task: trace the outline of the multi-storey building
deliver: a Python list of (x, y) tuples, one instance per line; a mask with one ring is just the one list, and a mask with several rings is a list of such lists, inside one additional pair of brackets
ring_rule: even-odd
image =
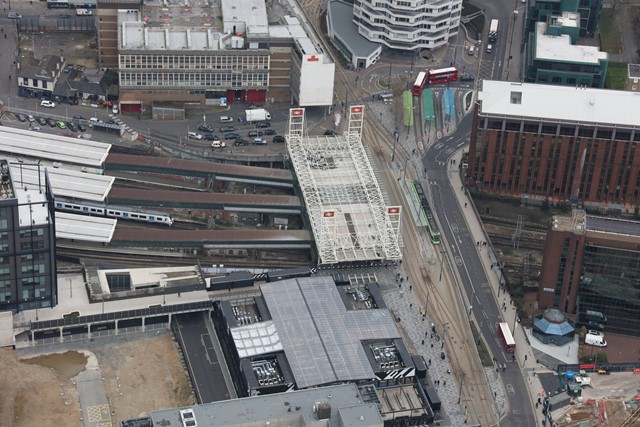
[(486, 192), (558, 201), (569, 201), (586, 205), (631, 210), (640, 205), (640, 125), (636, 114), (640, 107), (640, 98), (632, 92), (484, 80), (474, 114), (466, 176), (468, 185)]
[(536, 0), (535, 2), (531, 2), (527, 12), (527, 16), (526, 27), (524, 36), (529, 33), (535, 31), (536, 22), (547, 22), (549, 15), (562, 15), (563, 12), (574, 12), (579, 14), (579, 35), (582, 37), (591, 37), (598, 32), (599, 21), (604, 0)]
[(143, 2), (142, 0), (97, 0), (98, 7), (93, 13), (97, 15), (96, 20), (97, 30), (99, 67), (116, 69), (118, 66), (118, 9), (135, 10), (141, 10)]
[(41, 186), (33, 186), (21, 182), (21, 171), (22, 163), (12, 165), (6, 160), (0, 158), (0, 311), (20, 312), (25, 310), (56, 306), (57, 290), (55, 255), (55, 231), (52, 193), (48, 184), (48, 176), (43, 170), (44, 179)]
[(538, 306), (542, 309), (555, 307), (567, 313), (576, 315), (577, 321), (591, 329), (603, 329), (607, 332), (618, 333), (626, 335), (640, 336), (640, 234), (640, 223), (636, 222), (586, 215), (584, 211), (576, 210), (571, 217), (555, 216), (551, 221), (548, 229), (538, 291)]
[[(147, 112), (156, 117), (166, 116), (179, 117), (190, 104), (213, 105), (236, 101), (262, 103), (268, 100), (287, 101), (303, 106), (329, 105), (333, 104), (333, 82), (335, 66), (320, 48), (320, 44), (312, 39), (297, 18), (287, 16), (281, 17), (282, 25), (269, 25), (264, 0), (253, 0), (239, 8), (230, 0), (223, 0), (219, 9), (191, 7), (187, 18), (184, 6), (167, 2), (167, 7), (154, 7), (145, 5), (142, 14), (136, 10), (119, 10), (118, 15), (118, 65), (120, 77), (120, 106), (123, 112)], [(272, 57), (275, 64), (272, 84)]]
[(359, 33), (369, 40), (376, 42), (393, 49), (417, 51), (438, 48), (447, 43), (450, 38), (458, 33), (462, 4), (462, 0), (448, 0), (440, 2), (435, 2), (431, 0), (392, 0), (383, 2), (378, 0), (354, 0), (354, 22), (358, 28)]
[(548, 22), (537, 22), (535, 31), (530, 34), (525, 61), (525, 81), (539, 83), (603, 88), (608, 65), (608, 53), (599, 51), (595, 46), (575, 45), (578, 35), (579, 14), (571, 12), (566, 12), (561, 16), (548, 16)]

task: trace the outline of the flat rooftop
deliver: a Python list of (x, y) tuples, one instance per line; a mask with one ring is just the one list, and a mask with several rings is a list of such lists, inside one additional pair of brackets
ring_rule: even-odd
[(82, 242), (94, 242), (107, 243), (111, 241), (117, 223), (116, 219), (89, 216), (57, 211), (55, 215), (56, 238), (72, 240)]
[(110, 144), (89, 140), (54, 135), (2, 126), (0, 130), (0, 153), (18, 157), (23, 156), (33, 160), (46, 160), (63, 162), (78, 165), (101, 168), (111, 148)]
[(0, 186), (0, 200), (4, 199), (15, 200), (18, 209), (19, 223), (19, 227), (26, 227), (30, 225), (43, 225), (49, 223), (49, 210), (47, 206), (46, 187), (44, 176), (41, 183), (33, 185), (27, 184), (22, 181), (20, 175), (16, 176), (8, 159), (0, 159), (0, 171), (1, 175)]
[(480, 115), (487, 115), (501, 117), (526, 118), (534, 120), (543, 120), (590, 124), (598, 124), (634, 128), (639, 128), (638, 113), (640, 109), (640, 93), (634, 92), (587, 88), (579, 88), (555, 85), (545, 85), (529, 83), (518, 83), (488, 80), (484, 80), (481, 85), (481, 90), (479, 94), (480, 105)]
[[(183, 408), (177, 408), (151, 412), (153, 425), (177, 427), (183, 425), (180, 410), (192, 410), (197, 425), (235, 427), (253, 425), (302, 426), (357, 427), (363, 426), (374, 427), (382, 427), (383, 422), (379, 412), (374, 404), (364, 402), (355, 384), (341, 385), (250, 397), (223, 401)], [(330, 409), (330, 415), (327, 421), (321, 421), (314, 409), (319, 402), (328, 402)]]
[(290, 279), (262, 285), (261, 290), (293, 374), (298, 388), (306, 388), (343, 381), (367, 380), (376, 378), (363, 346), (364, 341), (402, 338), (388, 309), (347, 310), (332, 277), (319, 277)]
[(328, 2), (328, 11), (332, 24), (333, 29), (337, 34), (342, 42), (346, 45), (355, 56), (362, 58), (366, 58), (370, 56), (376, 51), (381, 49), (381, 44), (371, 42), (359, 33), (356, 26), (353, 22), (353, 4), (340, 0), (332, 0)]
[(249, 29), (257, 27), (267, 27), (268, 25), (266, 6), (265, 0), (243, 0), (240, 2), (236, 0), (220, 0), (223, 21), (227, 22), (242, 22)]
[(562, 35), (558, 36), (545, 34), (547, 27), (547, 23), (543, 22), (538, 22), (536, 26), (535, 59), (540, 60), (598, 65), (600, 61), (608, 59), (608, 53), (600, 51), (597, 47), (582, 45), (572, 45), (570, 35)]
[(640, 222), (621, 219), (610, 218), (587, 215), (586, 220), (586, 230), (621, 235), (640, 237)]

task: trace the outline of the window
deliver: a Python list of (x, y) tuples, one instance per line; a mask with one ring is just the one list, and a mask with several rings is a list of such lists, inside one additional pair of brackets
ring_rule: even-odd
[(510, 101), (511, 99), (511, 104), (521, 104), (522, 100), (522, 92), (511, 92)]

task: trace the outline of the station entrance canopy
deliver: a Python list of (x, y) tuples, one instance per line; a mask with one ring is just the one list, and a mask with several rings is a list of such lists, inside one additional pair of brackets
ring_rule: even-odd
[(287, 138), (289, 154), (306, 204), (321, 264), (376, 260), (396, 260), (401, 258), (399, 235), (401, 206), (387, 206), (371, 164), (361, 141), (364, 117), (364, 106), (351, 106), (349, 117), (349, 127), (343, 136), (306, 136), (304, 120), (305, 110), (301, 108), (290, 109), (289, 126)]

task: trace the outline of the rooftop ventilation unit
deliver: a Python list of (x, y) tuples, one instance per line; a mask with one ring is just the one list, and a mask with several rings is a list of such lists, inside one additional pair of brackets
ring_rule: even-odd
[(197, 427), (197, 424), (198, 425), (196, 420), (195, 415), (192, 409), (183, 409), (185, 410), (180, 410), (180, 416), (182, 423), (183, 427)]

